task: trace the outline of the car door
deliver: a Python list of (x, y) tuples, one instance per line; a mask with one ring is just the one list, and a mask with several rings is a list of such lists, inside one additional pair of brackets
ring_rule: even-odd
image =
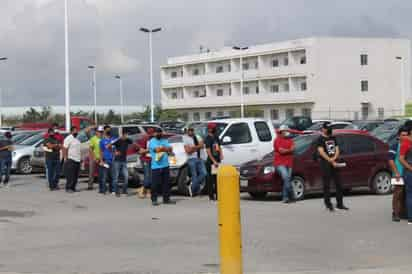
[(375, 153), (376, 149), (374, 140), (370, 137), (366, 135), (344, 134), (346, 135), (342, 135), (344, 142), (344, 146), (342, 156), (343, 161), (346, 163), (346, 167), (341, 169), (342, 182), (344, 186), (352, 187), (367, 186), (371, 171), (372, 171), (376, 161), (376, 157)]
[(256, 151), (258, 159), (261, 159), (271, 151), (273, 150), (273, 144), (274, 134), (275, 134), (273, 130), (271, 132), (269, 125), (264, 121), (257, 121), (253, 123), (253, 124), (257, 137), (259, 143), (257, 144)]
[(253, 139), (251, 130), (248, 123), (244, 122), (230, 124), (228, 128), (223, 134), (221, 139), (222, 145), (223, 158), (223, 163), (232, 165), (239, 166), (243, 163), (253, 160), (257, 159), (257, 145)]

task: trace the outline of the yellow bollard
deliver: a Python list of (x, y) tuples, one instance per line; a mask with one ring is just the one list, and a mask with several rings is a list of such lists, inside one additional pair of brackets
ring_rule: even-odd
[(242, 255), (241, 232), (240, 203), (239, 174), (234, 166), (222, 165), (219, 169), (217, 177), (218, 203), (218, 218), (220, 247), (220, 274), (242, 274)]

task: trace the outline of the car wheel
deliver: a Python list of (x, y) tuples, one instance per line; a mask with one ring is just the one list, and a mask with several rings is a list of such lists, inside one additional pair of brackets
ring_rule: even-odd
[(385, 171), (380, 171), (382, 172), (378, 172), (374, 177), (373, 181), (373, 185), (372, 185), (374, 193), (380, 195), (390, 194), (392, 190), (391, 179), (391, 175), (390, 173)]
[(294, 176), (291, 181), (292, 189), (294, 194), (294, 198), (297, 200), (301, 200), (304, 199), (305, 193), (305, 182), (303, 178), (298, 176)]
[(264, 199), (267, 195), (269, 193), (265, 192), (249, 192), (249, 195), (254, 199)]
[(20, 161), (18, 163), (18, 173), (23, 174), (31, 174), (32, 172), (32, 168), (31, 164), (30, 159), (29, 157), (27, 157), (20, 159)]
[(188, 168), (187, 165), (180, 170), (178, 177), (177, 182), (178, 193), (182, 195), (189, 196), (189, 194), (188, 185), (190, 184), (190, 180)]
[(132, 174), (131, 178), (129, 178), (128, 186), (131, 188), (138, 188), (141, 184), (140, 179), (137, 173), (133, 174)]

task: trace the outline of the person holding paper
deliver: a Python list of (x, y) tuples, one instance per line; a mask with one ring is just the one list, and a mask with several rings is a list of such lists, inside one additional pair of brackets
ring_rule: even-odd
[(324, 202), (327, 209), (332, 212), (335, 210), (331, 202), (330, 197), (330, 185), (332, 178), (334, 182), (336, 187), (336, 192), (337, 208), (343, 210), (348, 210), (349, 208), (345, 207), (343, 201), (343, 192), (340, 177), (338, 172), (338, 168), (345, 165), (336, 163), (338, 158), (339, 158), (340, 154), (339, 146), (336, 139), (333, 135), (332, 128), (330, 128), (328, 123), (324, 123), (322, 127), (322, 134), (317, 142), (317, 148), (320, 158), (320, 166), (323, 176), (324, 198)]
[(209, 198), (212, 202), (213, 201), (217, 200), (217, 170), (220, 164), (223, 159), (223, 155), (219, 138), (216, 135), (216, 131), (217, 125), (214, 123), (208, 123), (208, 134), (205, 140), (205, 143), (207, 155), (206, 167), (207, 173), (207, 187)]
[(403, 172), (403, 167), (399, 160), (400, 154), (400, 144), (404, 138), (407, 138), (408, 134), (407, 128), (403, 127), (399, 129), (398, 134), (399, 142), (397, 142), (390, 147), (389, 154), (389, 164), (392, 170), (393, 174), (392, 183), (393, 187), (392, 208), (393, 209), (392, 214), (392, 220), (395, 222), (400, 222), (401, 215), (404, 210), (404, 183), (402, 178)]

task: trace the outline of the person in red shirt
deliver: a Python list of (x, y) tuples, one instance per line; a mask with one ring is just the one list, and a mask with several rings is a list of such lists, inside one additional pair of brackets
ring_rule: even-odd
[(403, 175), (404, 184), (406, 195), (406, 203), (408, 219), (408, 224), (412, 224), (412, 127), (408, 127), (408, 136), (402, 139), (401, 140), (400, 155), (399, 160), (401, 164), (404, 168)]
[(280, 175), (283, 182), (282, 199), (284, 203), (288, 203), (295, 200), (291, 184), (291, 180), (293, 161), (293, 155), (295, 146), (293, 139), (288, 136), (290, 135), (288, 126), (282, 125), (279, 129), (279, 134), (274, 142), (274, 165), (276, 170)]
[(149, 128), (146, 135), (137, 142), (137, 150), (140, 155), (140, 160), (143, 168), (144, 174), (144, 178), (143, 187), (139, 188), (137, 193), (139, 198), (146, 198), (146, 197), (150, 198), (151, 194), (152, 171), (151, 170), (151, 157), (148, 148), (148, 144), (150, 140), (153, 136), (155, 131), (154, 128)]

